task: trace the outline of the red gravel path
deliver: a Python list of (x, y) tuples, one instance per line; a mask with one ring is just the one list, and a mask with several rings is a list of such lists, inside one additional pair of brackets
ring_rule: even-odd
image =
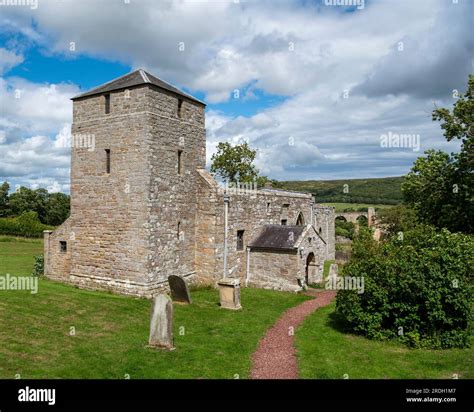
[(252, 357), (252, 362), (251, 379), (298, 379), (298, 371), (296, 355), (296, 350), (294, 346), (294, 336), (289, 332), (296, 331), (297, 326), (301, 324), (306, 317), (317, 309), (327, 305), (332, 301), (336, 294), (335, 291), (327, 290), (315, 292), (314, 290), (306, 294), (316, 297), (314, 299), (306, 301), (301, 304), (286, 311), (283, 315), (267, 332), (260, 342), (257, 350)]

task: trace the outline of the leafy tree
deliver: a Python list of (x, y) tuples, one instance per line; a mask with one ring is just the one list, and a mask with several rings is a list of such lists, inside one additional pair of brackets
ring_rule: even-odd
[(445, 227), (452, 231), (459, 231), (469, 233), (474, 233), (474, 175), (473, 171), (474, 157), (474, 75), (469, 75), (468, 89), (464, 96), (460, 97), (451, 111), (445, 108), (440, 108), (433, 111), (433, 120), (441, 122), (441, 127), (444, 131), (445, 138), (449, 141), (456, 139), (462, 142), (460, 153), (450, 155), (440, 151), (429, 150), (426, 157), (417, 158), (412, 169), (405, 179), (402, 185), (402, 190), (405, 202), (414, 209), (421, 221), (439, 228)]
[(211, 173), (217, 173), (220, 177), (233, 183), (240, 182), (245, 183), (249, 183), (257, 179), (258, 175), (258, 171), (253, 164), (257, 151), (251, 149), (246, 142), (233, 146), (227, 142), (220, 142), (217, 147), (217, 152), (212, 157)]
[(70, 198), (68, 195), (61, 193), (51, 193), (47, 198), (45, 205), (45, 219), (43, 222), (44, 224), (56, 226), (61, 224), (68, 218), (70, 210)]
[[(59, 225), (66, 220), (69, 215), (70, 205), (70, 197), (62, 193), (48, 193), (46, 189), (42, 188), (34, 190), (24, 187), (20, 187), (17, 191), (11, 194), (8, 198), (8, 208), (4, 216), (19, 216), (26, 212), (35, 212), (42, 223), (49, 225), (55, 226)], [(0, 214), (2, 209), (0, 205)]]
[(398, 205), (393, 207), (379, 210), (376, 217), (377, 224), (381, 226), (386, 234), (390, 236), (413, 229), (417, 223), (417, 216), (414, 210), (404, 205)]
[(8, 216), (9, 212), (9, 203), (8, 194), (10, 187), (8, 183), (9, 182), (4, 182), (0, 187), (0, 217), (3, 217)]
[(355, 227), (354, 223), (346, 221), (342, 219), (335, 219), (335, 232), (336, 236), (346, 237), (344, 238), (352, 239), (354, 235), (355, 229)]
[(9, 203), (12, 216), (18, 216), (25, 212), (30, 211), (36, 212), (40, 220), (44, 222), (45, 216), (46, 215), (45, 206), (48, 195), (47, 190), (42, 188), (35, 190), (27, 188), (23, 186), (9, 196)]

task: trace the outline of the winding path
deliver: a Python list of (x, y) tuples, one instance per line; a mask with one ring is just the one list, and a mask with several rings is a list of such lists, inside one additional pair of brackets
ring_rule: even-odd
[(289, 309), (282, 316), (267, 332), (260, 342), (258, 347), (252, 358), (252, 362), (251, 379), (297, 379), (299, 374), (297, 365), (296, 350), (294, 344), (294, 332), (307, 316), (319, 308), (328, 305), (334, 298), (337, 292), (329, 290), (320, 291), (312, 290), (306, 293), (316, 298), (304, 302), (297, 306)]

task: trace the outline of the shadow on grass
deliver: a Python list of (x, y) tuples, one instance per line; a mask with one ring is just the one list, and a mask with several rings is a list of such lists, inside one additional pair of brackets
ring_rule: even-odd
[(327, 326), (333, 329), (338, 332), (346, 334), (348, 333), (353, 334), (353, 332), (350, 328), (347, 322), (335, 311), (333, 311), (327, 316), (326, 325)]

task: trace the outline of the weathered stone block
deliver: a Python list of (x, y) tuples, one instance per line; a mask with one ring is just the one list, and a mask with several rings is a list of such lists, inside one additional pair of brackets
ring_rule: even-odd
[(240, 279), (236, 278), (224, 278), (220, 280), (219, 279), (218, 283), (220, 298), (220, 304), (222, 308), (234, 310), (238, 310), (242, 308), (240, 301)]
[(174, 349), (173, 342), (173, 305), (171, 299), (166, 294), (160, 294), (155, 297), (152, 302), (152, 310), (150, 324), (149, 346), (170, 349)]

